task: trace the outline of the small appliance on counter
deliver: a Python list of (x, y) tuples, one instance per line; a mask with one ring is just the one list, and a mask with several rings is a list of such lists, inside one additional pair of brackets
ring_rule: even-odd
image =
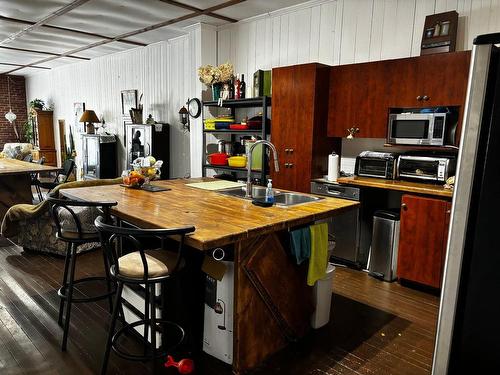
[(445, 183), (447, 179), (455, 174), (456, 166), (456, 156), (452, 155), (418, 155), (406, 154), (400, 156), (397, 163), (397, 175), (398, 179), (407, 180), (419, 180), (422, 182)]
[(455, 138), (458, 121), (458, 111), (452, 107), (439, 107), (435, 108), (403, 109), (392, 109), (389, 115), (388, 130), (387, 142), (391, 144), (402, 145), (442, 146), (449, 145), (455, 145)]
[(396, 170), (398, 154), (393, 152), (362, 151), (356, 158), (355, 171), (355, 175), (362, 177), (370, 177), (386, 179), (396, 179)]

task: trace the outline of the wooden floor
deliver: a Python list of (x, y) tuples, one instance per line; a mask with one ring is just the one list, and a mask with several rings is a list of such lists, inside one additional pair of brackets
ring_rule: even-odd
[[(319, 375), (324, 374), (400, 374), (413, 375), (430, 373), (438, 306), (438, 297), (403, 287), (395, 283), (387, 283), (376, 280), (361, 272), (337, 267), (333, 284), (332, 319), (329, 325), (317, 331), (313, 331), (299, 343), (293, 344), (270, 359), (251, 374)], [(62, 353), (59, 348), (62, 332), (57, 323), (57, 313), (59, 301), (56, 291), (62, 276), (63, 259), (25, 252), (0, 237), (0, 374), (97, 374), (100, 366), (108, 321), (107, 305), (103, 302), (75, 305), (72, 318), (67, 353)], [(112, 354), (108, 374), (143, 374), (151, 372), (151, 365), (123, 360)], [(102, 268), (100, 253), (82, 254), (77, 267), (78, 276), (99, 274)], [(218, 375), (231, 374), (230, 367), (205, 355), (197, 361), (198, 374)], [(166, 370), (159, 368), (156, 373), (177, 374), (173, 369)], [(128, 338), (129, 346), (134, 347), (135, 339)]]

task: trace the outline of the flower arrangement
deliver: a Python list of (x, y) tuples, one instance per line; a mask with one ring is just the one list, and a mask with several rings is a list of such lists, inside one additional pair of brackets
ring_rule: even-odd
[(222, 83), (230, 81), (234, 75), (234, 68), (232, 64), (227, 62), (218, 66), (214, 66), (210, 65), (201, 66), (198, 70), (198, 75), (201, 82), (208, 86), (211, 86), (218, 83)]

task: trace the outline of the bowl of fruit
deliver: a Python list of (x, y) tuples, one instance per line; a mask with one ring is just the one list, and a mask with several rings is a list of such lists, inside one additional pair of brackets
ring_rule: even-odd
[(130, 188), (140, 188), (144, 185), (149, 185), (150, 181), (160, 178), (161, 169), (160, 169), (163, 163), (162, 161), (157, 161), (152, 155), (147, 157), (142, 157), (135, 159), (131, 165), (133, 170), (127, 170), (122, 173), (123, 185)]

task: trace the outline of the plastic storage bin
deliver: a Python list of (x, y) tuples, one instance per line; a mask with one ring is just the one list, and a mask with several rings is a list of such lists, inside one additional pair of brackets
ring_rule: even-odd
[(314, 286), (313, 293), (313, 302), (315, 306), (315, 311), (312, 316), (311, 321), (311, 326), (315, 329), (320, 328), (329, 323), (330, 317), (330, 312), (332, 293), (332, 281), (335, 269), (335, 266), (330, 262), (327, 267), (326, 276), (322, 279), (317, 281)]

